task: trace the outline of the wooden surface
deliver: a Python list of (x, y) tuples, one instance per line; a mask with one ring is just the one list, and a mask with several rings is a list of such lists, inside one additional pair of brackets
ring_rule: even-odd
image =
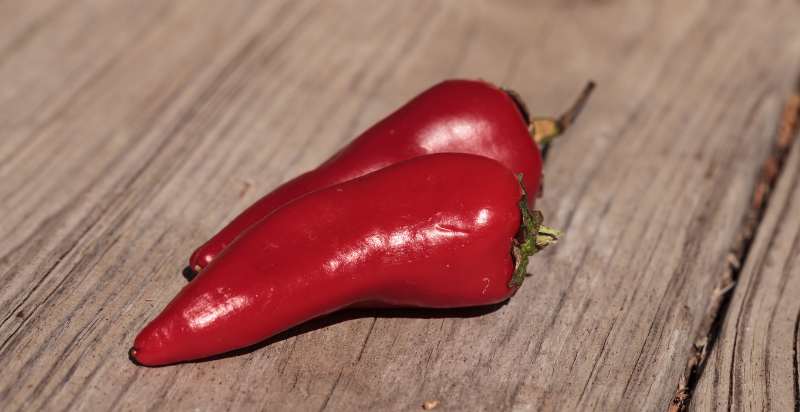
[(800, 326), (800, 145), (796, 144), (775, 192), (771, 197), (771, 205), (760, 227), (749, 258), (740, 278), (717, 345), (711, 353), (706, 370), (702, 375), (692, 405), (694, 410), (795, 410), (800, 407), (798, 375)]
[[(747, 211), (755, 180), (774, 140), (782, 106), (800, 70), (800, 4), (790, 0), (716, 1), (415, 1), (393, 2), (331, 1), (214, 2), (4, 0), (0, 4), (0, 326), (0, 403), (4, 410), (66, 409), (179, 410), (417, 410), (425, 400), (438, 400), (440, 410), (667, 409), (680, 379), (740, 222)], [(284, 335), (255, 350), (220, 360), (152, 369), (133, 366), (126, 353), (136, 333), (186, 283), (180, 274), (191, 250), (264, 192), (325, 159), (360, 131), (436, 81), (454, 76), (484, 78), (518, 90), (536, 114), (557, 114), (591, 77), (600, 87), (576, 127), (549, 152), (543, 208), (550, 224), (567, 233), (559, 244), (533, 260), (533, 276), (510, 302), (498, 309), (449, 312), (358, 312), (330, 317)], [(798, 156), (795, 148), (748, 259), (712, 357), (699, 379), (696, 407), (735, 405), (788, 409), (797, 398), (796, 331), (798, 304)]]

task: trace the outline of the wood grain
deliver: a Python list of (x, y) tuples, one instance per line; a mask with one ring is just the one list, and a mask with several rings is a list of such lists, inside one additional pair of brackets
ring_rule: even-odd
[(798, 383), (798, 345), (800, 317), (800, 216), (797, 212), (800, 207), (800, 145), (796, 144), (774, 193), (767, 213), (761, 224), (747, 263), (742, 272), (717, 344), (712, 352), (690, 405), (695, 410), (796, 410), (800, 405), (800, 387)]
[[(773, 137), (782, 101), (800, 69), (800, 6), (791, 0), (642, 2), (629, 0), (595, 2), (365, 1), (182, 2), (86, 1), (0, 2), (20, 19), (0, 15), (0, 55), (0, 354), (6, 373), (0, 375), (0, 403), (7, 409), (239, 410), (243, 409), (412, 410), (435, 398), (441, 410), (666, 409), (718, 273)], [(192, 249), (267, 190), (324, 160), (353, 136), (421, 90), (443, 77), (482, 77), (516, 89), (537, 114), (558, 114), (590, 77), (600, 84), (595, 97), (575, 128), (549, 152), (545, 197), (539, 202), (551, 225), (566, 230), (564, 241), (531, 264), (534, 275), (508, 304), (493, 310), (356, 312), (328, 317), (269, 341), (267, 345), (225, 359), (152, 369), (133, 366), (125, 354), (135, 334), (185, 283), (180, 274)]]

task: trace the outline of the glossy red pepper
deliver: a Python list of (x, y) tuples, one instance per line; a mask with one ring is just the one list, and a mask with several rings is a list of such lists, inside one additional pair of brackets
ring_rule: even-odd
[[(139, 333), (129, 355), (143, 365), (161, 365), (203, 358), (251, 345), (310, 319), (353, 305), (399, 306), (445, 308), (493, 304), (511, 297), (524, 278), (528, 257), (551, 242), (557, 234), (541, 225), (541, 215), (530, 211), (521, 180), (499, 162), (481, 156), (451, 153), (425, 156), (405, 161), (356, 179), (297, 198), (247, 230), (171, 301), (163, 311)], [(536, 188), (538, 177), (525, 180)]]
[(538, 191), (542, 158), (537, 145), (563, 132), (577, 115), (594, 87), (591, 81), (572, 108), (558, 119), (541, 118), (530, 120), (524, 106), (513, 92), (506, 91), (484, 81), (448, 80), (432, 87), (366, 131), (320, 166), (285, 183), (253, 204), (194, 252), (190, 258), (190, 267), (198, 271), (202, 269), (243, 231), (291, 200), (310, 192), (352, 179), (401, 161), (426, 154), (452, 152), (477, 154), (495, 159), (514, 172), (523, 174), (526, 188), (534, 193)]

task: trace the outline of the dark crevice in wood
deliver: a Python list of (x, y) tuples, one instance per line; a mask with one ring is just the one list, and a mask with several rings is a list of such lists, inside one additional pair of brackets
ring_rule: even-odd
[[(743, 217), (739, 230), (727, 255), (725, 265), (716, 287), (712, 292), (707, 310), (700, 324), (683, 373), (669, 407), (670, 412), (684, 411), (688, 407), (692, 393), (703, 372), (707, 358), (721, 332), (724, 319), (727, 313), (736, 283), (747, 259), (755, 236), (763, 218), (775, 185), (782, 172), (786, 158), (794, 142), (800, 120), (800, 83), (797, 84), (791, 98), (786, 103), (782, 114), (777, 138), (770, 154), (764, 162), (752, 193), (751, 204)], [(733, 385), (733, 376), (729, 380)]]
[[(737, 351), (738, 337), (738, 333), (740, 325), (741, 317), (740, 315), (736, 321), (736, 330), (732, 345), (731, 354), (731, 359), (729, 365), (727, 400), (727, 410), (730, 411), (734, 396), (734, 383), (736, 382), (734, 374), (735, 374), (735, 363)], [(715, 329), (713, 332), (715, 337), (714, 342), (715, 342), (721, 330)], [(694, 380), (692, 390), (695, 386), (697, 381), (699, 381), (699, 375), (703, 372), (698, 370), (698, 377)], [(725, 306), (724, 310), (727, 311), (730, 298), (727, 298), (725, 302)], [(714, 326), (721, 328), (721, 322), (719, 324)], [(728, 295), (732, 297), (732, 294)], [(723, 308), (719, 309), (723, 311)]]
[(279, 367), (278, 371), (281, 376), (284, 372), (287, 365), (288, 365), (292, 358), (292, 356), (296, 348), (298, 339), (296, 338), (292, 339), (292, 343), (287, 355), (284, 357), (285, 359)]
[(649, 329), (644, 341), (640, 347), (635, 362), (633, 363), (634, 367), (628, 377), (624, 386), (622, 393), (624, 397), (627, 393), (634, 376), (639, 370), (638, 366), (640, 363), (641, 357), (651, 338), (656, 322), (651, 322)]
[(373, 318), (365, 338), (363, 342), (360, 350), (357, 356), (355, 363), (357, 364), (361, 359), (366, 349), (369, 339), (371, 336), (373, 332), (375, 325), (377, 321), (377, 318)]
[(587, 389), (592, 381), (595, 377), (597, 367), (600, 362), (600, 360), (604, 353), (608, 340), (614, 329), (617, 318), (612, 320), (611, 326), (602, 343), (597, 355), (594, 360), (590, 373), (587, 379), (579, 396), (577, 403), (580, 404), (583, 400)]
[(324, 411), (326, 409), (331, 398), (340, 381), (343, 374), (344, 369), (340, 370), (335, 381), (326, 397), (324, 402), (321, 408), (320, 407), (320, 411)]
[[(42, 284), (63, 259), (69, 254), (88, 231), (91, 226), (89, 226), (74, 243), (70, 244), (66, 250), (59, 255), (51, 266), (44, 272), (42, 277), (38, 280), (31, 290), (25, 296), (20, 303), (18, 303), (0, 323), (0, 327), (3, 327), (12, 317), (21, 318), (23, 324), (31, 314), (30, 310), (26, 313), (20, 310), (20, 309), (27, 301), (33, 293), (35, 293)], [(4, 347), (6, 342), (15, 333), (12, 333), (0, 346), (0, 351)]]
[[(746, 354), (738, 352), (740, 336), (744, 333), (741, 320), (746, 319), (750, 316), (750, 310), (753, 306), (756, 293), (760, 286), (761, 280), (760, 276), (750, 276), (747, 284), (742, 286), (744, 290), (742, 310), (738, 312), (736, 317), (729, 366), (727, 399), (728, 399), (727, 410), (733, 409), (734, 394), (741, 394), (743, 390), (743, 379), (737, 379), (736, 370), (737, 359), (742, 358), (746, 358)], [(762, 272), (764, 265), (763, 257), (755, 256), (752, 265), (754, 274)], [(766, 366), (764, 380), (766, 388), (769, 388), (769, 346), (767, 346), (765, 360)], [(771, 236), (765, 250), (772, 250), (776, 236)], [(785, 220), (788, 210), (784, 206), (780, 214), (779, 221)], [(770, 336), (772, 321), (767, 327), (767, 335)], [(770, 411), (769, 404), (769, 399), (765, 399), (766, 402), (765, 409)]]
[[(15, 316), (22, 319), (19, 325), (5, 338), (0, 346), (0, 353), (5, 350), (8, 343), (15, 335), (26, 323), (34, 314), (36, 310), (42, 303), (38, 304), (32, 309), (26, 311), (23, 316), (19, 316), (20, 309), (41, 286), (58, 266), (77, 246), (86, 236), (96, 223), (96, 220), (90, 222), (80, 233), (74, 241), (67, 246), (65, 251), (61, 253), (53, 263), (44, 273), (42, 277), (38, 280), (34, 286), (6, 317), (0, 323), (0, 327), (4, 326), (9, 319)], [(59, 286), (63, 283), (64, 279), (59, 282)], [(54, 293), (51, 292), (48, 297)]]
[(799, 310), (795, 318), (794, 329), (793, 352), (793, 379), (794, 405), (795, 412), (800, 412), (800, 377), (798, 371), (800, 364), (800, 354), (798, 354), (798, 336), (800, 333), (800, 312)]
[[(791, 274), (792, 263), (792, 253), (789, 253), (784, 263), (784, 269), (781, 275), (778, 288), (779, 293), (775, 301), (776, 303), (770, 312), (769, 320), (766, 331), (766, 335), (771, 341), (774, 334), (774, 326), (778, 313), (781, 308), (780, 302), (784, 301), (785, 294)], [(764, 401), (764, 410), (773, 410), (771, 393), (773, 393), (771, 373), (776, 367), (772, 364), (773, 357), (772, 352), (773, 345), (765, 345), (764, 367), (764, 378), (763, 376), (765, 394)], [(790, 221), (795, 212), (791, 205), (790, 200), (787, 199), (786, 203), (781, 206), (778, 222)], [(782, 228), (778, 228), (770, 239), (770, 241), (766, 248), (767, 252), (773, 249)], [(800, 239), (800, 232), (794, 239), (790, 251), (798, 250)], [(790, 182), (792, 187), (796, 187), (798, 181), (797, 176), (790, 176), (794, 178)], [(753, 289), (759, 289), (762, 276), (755, 277), (757, 283)], [(751, 297), (746, 303), (746, 308), (753, 308), (754, 304)], [(755, 273), (761, 273), (765, 263), (759, 262), (759, 270)], [(797, 401), (796, 396), (792, 396), (795, 404)], [(793, 336), (793, 343), (796, 338), (796, 332)], [(792, 368), (796, 366), (794, 361), (792, 361)], [(792, 394), (796, 395), (796, 390), (793, 389)], [(792, 329), (794, 331), (797, 325), (795, 324)], [(768, 260), (768, 257), (763, 257), (764, 260)], [(795, 344), (792, 351), (794, 353)], [(793, 378), (792, 382), (796, 382)]]
[[(439, 354), (439, 350), (441, 346), (443, 339), (439, 338), (437, 341), (433, 349), (429, 351), (424, 363), (423, 372), (423, 377), (420, 381), (420, 385), (418, 387), (418, 393), (423, 396), (422, 390), (424, 387), (424, 383), (428, 381), (428, 377), (431, 370), (431, 361), (435, 354)], [(441, 336), (444, 326), (446, 319), (442, 319), (438, 332)]]

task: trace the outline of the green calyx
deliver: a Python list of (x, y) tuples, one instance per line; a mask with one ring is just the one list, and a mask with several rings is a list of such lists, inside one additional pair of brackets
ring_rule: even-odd
[(527, 267), (530, 257), (550, 245), (556, 243), (561, 234), (558, 230), (547, 227), (542, 224), (544, 219), (542, 212), (537, 210), (531, 210), (528, 206), (528, 194), (524, 186), (522, 179), (523, 175), (518, 173), (517, 177), (522, 191), (522, 196), (518, 204), (521, 214), (521, 222), (519, 231), (516, 238), (513, 241), (512, 252), (515, 262), (515, 266), (513, 275), (508, 285), (510, 289), (521, 286), (527, 274)]

